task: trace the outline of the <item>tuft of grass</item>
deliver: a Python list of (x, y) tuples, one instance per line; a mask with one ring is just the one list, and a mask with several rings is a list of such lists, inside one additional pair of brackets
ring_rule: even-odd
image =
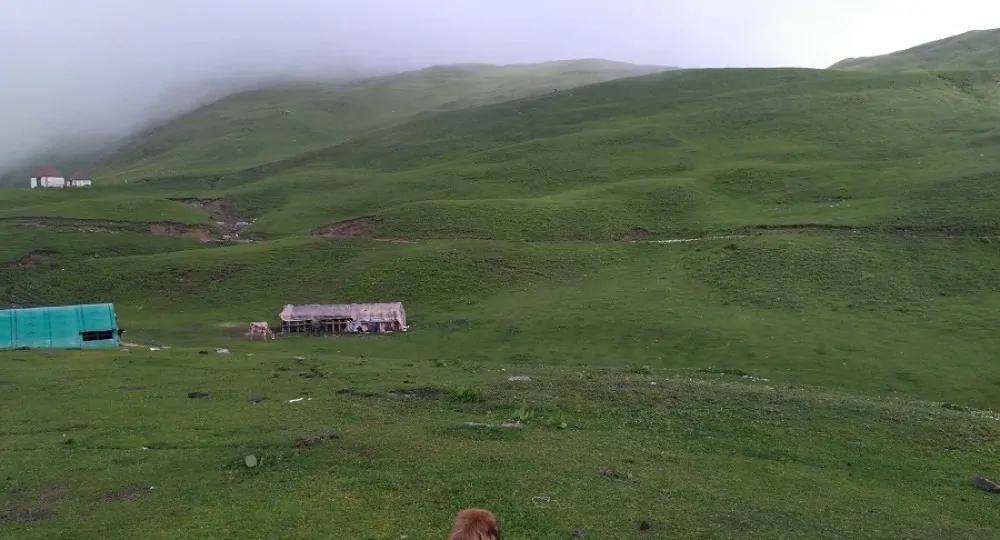
[(450, 398), (455, 401), (463, 403), (479, 403), (485, 401), (485, 397), (484, 392), (480, 389), (463, 386), (452, 390), (449, 393)]

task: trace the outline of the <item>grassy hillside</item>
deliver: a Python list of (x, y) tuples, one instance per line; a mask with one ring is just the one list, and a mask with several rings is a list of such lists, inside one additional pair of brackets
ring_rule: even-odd
[(919, 70), (953, 70), (996, 69), (1000, 68), (1000, 28), (967, 32), (888, 54), (870, 57), (850, 58), (835, 63), (829, 69), (860, 70), (865, 71), (888, 72)]
[(505, 66), (483, 64), (436, 66), (417, 71), (362, 80), (346, 84), (301, 84), (274, 87), (238, 94), (209, 105), (136, 138), (95, 173), (103, 182), (114, 182), (122, 179), (193, 174), (217, 174), (231, 171), (233, 167), (249, 167), (282, 159), (312, 149), (344, 141), (371, 128), (399, 123), (420, 112), (467, 107), (623, 77), (640, 75), (670, 68), (637, 65), (599, 60), (581, 60)]
[[(884, 75), (829, 70), (680, 70), (420, 117), (357, 135), (349, 141), (251, 169), (220, 161), (230, 172), (209, 182), (197, 176), (167, 178), (80, 192), (10, 192), (0, 199), (0, 223), (97, 234), (154, 232), (165, 237), (221, 238), (231, 221), (249, 222), (238, 234), (260, 240), (252, 244), (82, 260), (59, 254), (59, 280), (35, 268), (8, 268), (15, 294), (48, 302), (114, 300), (141, 339), (205, 343), (227, 336), (218, 326), (249, 317), (269, 319), (287, 302), (403, 300), (423, 331), (408, 336), (409, 350), (456, 359), (492, 350), (495, 361), (522, 357), (545, 363), (646, 363), (670, 367), (715, 365), (762, 370), (787, 382), (820, 383), (875, 395), (900, 388), (915, 396), (987, 406), (996, 381), (981, 376), (993, 336), (976, 330), (994, 324), (993, 242), (998, 233), (994, 142), (1000, 76), (991, 72)], [(944, 356), (969, 367), (952, 375), (954, 387), (941, 388), (934, 364)], [(883, 378), (845, 379), (840, 367), (857, 362)], [(733, 237), (671, 246), (622, 242), (705, 237)], [(859, 347), (840, 342), (841, 335), (872, 335)], [(872, 330), (903, 337), (898, 342), (877, 339)], [(806, 368), (802, 358), (824, 359)], [(831, 347), (840, 363), (828, 363)]]
[[(83, 191), (0, 191), (1, 281), (0, 303), (115, 302), (128, 340), (158, 347), (105, 352), (0, 353), (0, 392), (18, 407), (0, 421), (0, 449), (14, 468), (0, 488), (0, 532), (28, 539), (110, 530), (113, 537), (442, 538), (456, 509), (482, 504), (498, 512), (507, 538), (566, 538), (579, 527), (595, 538), (983, 538), (999, 527), (990, 495), (968, 485), (971, 475), (1000, 476), (990, 444), (1000, 433), (994, 360), (1000, 314), (997, 130), (1000, 73), (987, 70), (879, 74), (844, 70), (752, 69), (671, 71), (503, 100), (499, 82), (476, 77), (467, 104), (415, 104), (408, 117), (386, 122), (376, 99), (395, 105), (408, 76), (424, 82), (440, 69), (394, 79), (346, 131), (307, 148), (283, 145), (282, 127), (245, 102), (230, 113), (253, 124), (259, 159), (245, 159), (222, 143), (227, 123), (183, 119), (159, 129), (177, 140), (137, 161), (124, 152), (104, 170), (124, 183)], [(411, 331), (380, 337), (290, 338), (251, 344), (240, 336), (250, 320), (272, 321), (284, 303), (398, 301), (405, 302)], [(247, 453), (265, 459), (259, 468), (242, 464)], [(403, 511), (385, 518), (372, 513), (389, 505)]]
[(361, 134), (344, 143), (307, 152), (288, 159), (211, 178), (179, 177), (150, 182), (146, 189), (167, 189), (233, 200), (258, 218), (250, 230), (273, 236), (306, 234), (332, 222), (371, 215), (373, 235), (410, 238), (468, 238), (510, 240), (614, 240), (639, 227), (661, 238), (711, 234), (761, 226), (813, 225), (990, 233), (996, 225), (994, 202), (996, 158), (989, 150), (996, 136), (999, 73), (991, 72), (914, 73), (893, 75), (807, 70), (692, 70), (599, 84), (544, 96), (437, 114)]
[(8, 269), (16, 294), (43, 302), (115, 300), (132, 339), (173, 345), (229, 343), (228, 324), (243, 332), (247, 320), (272, 320), (285, 303), (404, 300), (415, 329), (402, 340), (345, 342), (337, 349), (393, 356), (528, 363), (718, 368), (749, 371), (780, 382), (816, 384), (877, 396), (890, 392), (992, 408), (999, 378), (983, 375), (992, 364), (998, 282), (992, 270), (1000, 261), (993, 245), (970, 240), (909, 239), (863, 235), (803, 234), (677, 245), (628, 245), (517, 243), (442, 241), (381, 245), (361, 241), (292, 239), (244, 246), (59, 263), (57, 283), (40, 267)]
[[(990, 538), (999, 526), (993, 495), (972, 490), (966, 483), (971, 468), (996, 462), (988, 442), (1000, 435), (996, 420), (936, 405), (897, 399), (867, 400), (814, 388), (788, 388), (731, 374), (684, 371), (601, 369), (521, 364), (504, 372), (482, 362), (443, 363), (412, 355), (390, 358), (336, 353), (333, 346), (316, 347), (303, 341), (297, 350), (275, 351), (273, 344), (243, 345), (229, 356), (188, 350), (10, 355), (0, 367), (6, 404), (0, 450), (6, 464), (0, 490), (0, 533), (23, 540), (76, 536), (116, 539), (261, 538), (442, 539), (457, 508), (482, 505), (497, 512), (504, 538), (562, 539), (581, 529), (591, 538), (955, 538)], [(252, 469), (244, 464), (249, 454), (262, 463)], [(189, 391), (209, 394), (205, 399), (188, 399)], [(499, 427), (517, 418), (522, 428)], [(507, 381), (510, 375), (531, 377), (529, 381)], [(42, 399), (57, 391), (60, 400)]]

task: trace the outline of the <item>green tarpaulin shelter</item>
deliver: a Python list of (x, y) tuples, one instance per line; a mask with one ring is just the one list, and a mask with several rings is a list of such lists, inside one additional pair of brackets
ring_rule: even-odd
[(76, 348), (115, 347), (119, 345), (119, 335), (116, 316), (113, 303), (80, 305), (41, 307), (4, 310), (0, 310), (0, 349), (11, 348)]

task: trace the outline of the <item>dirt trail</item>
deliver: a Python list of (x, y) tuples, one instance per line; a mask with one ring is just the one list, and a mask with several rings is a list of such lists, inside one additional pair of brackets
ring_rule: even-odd
[[(118, 234), (124, 232), (197, 239), (206, 243), (223, 244), (255, 242), (250, 238), (239, 238), (254, 220), (240, 216), (233, 203), (219, 199), (172, 198), (173, 201), (184, 202), (207, 212), (214, 221), (214, 225), (191, 225), (168, 221), (148, 222), (30, 217), (0, 218), (0, 222), (10, 223), (19, 226), (91, 233)], [(818, 233), (859, 235), (864, 234), (894, 234), (913, 237), (944, 238), (971, 238), (985, 241), (1000, 238), (1000, 229), (982, 228), (975, 229), (941, 226), (928, 227), (912, 226), (855, 226), (806, 223), (779, 225), (760, 225), (734, 228), (700, 236), (676, 238), (654, 238), (660, 234), (637, 226), (619, 237), (614, 241), (627, 243), (672, 244), (739, 239), (771, 234), (780, 235)], [(415, 240), (378, 236), (379, 216), (368, 215), (322, 225), (312, 230), (311, 235), (332, 238), (364, 239), (378, 242), (411, 243)], [(41, 262), (53, 253), (35, 250), (8, 264), (12, 266), (29, 267)]]
[(209, 241), (216, 236), (210, 228), (167, 221), (149, 222), (98, 220), (58, 218), (0, 218), (0, 220), (20, 226), (54, 230), (90, 233), (118, 234), (124, 232), (146, 233), (161, 236), (189, 237)]
[[(125, 232), (144, 233), (156, 236), (166, 236), (197, 239), (207, 243), (219, 243), (244, 242), (251, 241), (239, 239), (240, 234), (251, 222), (246, 219), (232, 214), (232, 208), (227, 202), (219, 200), (199, 201), (191, 204), (208, 212), (215, 222), (215, 226), (209, 225), (193, 225), (170, 221), (149, 222), (40, 217), (22, 217), (0, 218), (0, 221), (18, 226), (64, 231), (89, 233), (118, 234)], [(31, 264), (33, 260), (25, 260), (23, 264)]]
[(689, 238), (658, 240), (645, 240), (635, 241), (638, 243), (665, 244), (680, 243), (704, 241), (734, 239), (747, 237), (752, 235), (727, 235), (725, 236), (712, 236)]
[(646, 239), (650, 232), (640, 229), (646, 233), (642, 235), (636, 235), (634, 230), (622, 240), (633, 243), (670, 244), (717, 240), (727, 240), (768, 235), (780, 235), (818, 233), (832, 233), (858, 235), (863, 234), (895, 234), (913, 237), (950, 238), (970, 238), (980, 240), (997, 239), (1000, 235), (1000, 231), (985, 230), (975, 231), (953, 230), (946, 227), (925, 228), (910, 226), (876, 227), (855, 227), (842, 225), (800, 224), (791, 225), (766, 225), (736, 229), (731, 234), (720, 234), (695, 237), (668, 239)]
[[(813, 234), (819, 233), (852, 235), (869, 234), (893, 234), (915, 237), (960, 238), (972, 238), (984, 240), (1000, 237), (1000, 230), (971, 230), (942, 227), (896, 226), (870, 226), (858, 227), (846, 225), (837, 225), (807, 223), (803, 224), (762, 225), (739, 227), (710, 234), (678, 238), (654, 238), (657, 234), (645, 228), (637, 227), (618, 237), (617, 241), (627, 243), (673, 244), (722, 240), (730, 240), (768, 235)], [(336, 222), (318, 227), (311, 231), (312, 235), (334, 238), (361, 238), (375, 241), (398, 242), (409, 243), (413, 240), (378, 237), (377, 232), (379, 221), (377, 216), (369, 215)], [(581, 241), (570, 241), (575, 244)]]

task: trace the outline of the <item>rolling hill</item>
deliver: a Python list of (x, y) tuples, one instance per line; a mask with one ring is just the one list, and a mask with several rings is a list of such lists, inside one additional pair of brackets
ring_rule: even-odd
[[(753, 332), (729, 317), (741, 312), (783, 327), (782, 334), (806, 331), (797, 321), (806, 314), (853, 327), (890, 312), (894, 331), (910, 336), (913, 327), (966, 321), (965, 333), (991, 322), (993, 281), (985, 271), (993, 251), (986, 242), (998, 234), (995, 145), (999, 76), (994, 72), (878, 74), (815, 70), (677, 70), (474, 107), (429, 113), (360, 133), (346, 141), (245, 170), (241, 159), (216, 164), (221, 174), (134, 179), (128, 184), (76, 192), (7, 191), (0, 200), (0, 218), (11, 234), (29, 235), (40, 249), (61, 252), (99, 231), (209, 240), (238, 232), (244, 243), (210, 243), (200, 248), (109, 257), (98, 249), (82, 260), (52, 254), (30, 268), (7, 268), (8, 300), (17, 303), (114, 299), (137, 336), (154, 339), (187, 334), (178, 330), (194, 323), (162, 316), (178, 311), (224, 321), (237, 312), (268, 318), (286, 302), (402, 298), (437, 332), (415, 333), (409, 340), (431, 344), (448, 335), (450, 356), (458, 357), (484, 346), (539, 356), (614, 361), (614, 353), (642, 356), (649, 345), (643, 337), (631, 343), (593, 331), (596, 315), (584, 306), (610, 302), (598, 311), (645, 336), (656, 335), (669, 308), (685, 334), (740, 335), (752, 360), (740, 360), (741, 367), (773, 369), (782, 364), (769, 341), (754, 345)], [(671, 268), (670, 279), (636, 288), (646, 298), (657, 285), (672, 307), (652, 308), (655, 318), (630, 311), (622, 286), (640, 280), (654, 262)], [(949, 355), (976, 362), (984, 342), (927, 333), (920, 357)], [(989, 403), (993, 384), (971, 372), (953, 392), (928, 391), (924, 396)], [(512, 323), (515, 312), (544, 313), (558, 305), (576, 314), (574, 327), (559, 319)], [(661, 356), (665, 365), (687, 365), (700, 349), (683, 340)], [(546, 339), (510, 341), (495, 328), (527, 325)], [(787, 371), (788, 380), (835, 383), (814, 369)], [(844, 354), (874, 370), (884, 369), (871, 348)], [(482, 333), (452, 334), (447, 321), (477, 319)], [(650, 242), (717, 236), (735, 237), (728, 241), (669, 246)], [(131, 160), (108, 163), (105, 174), (127, 177)], [(952, 249), (971, 265), (961, 270), (947, 262)], [(215, 337), (209, 324), (190, 336), (196, 340)], [(10, 261), (27, 255), (16, 243), (7, 249)], [(333, 260), (344, 272), (339, 278), (324, 277)], [(291, 260), (298, 271), (295, 280), (282, 277)], [(579, 299), (560, 298), (561, 291), (586, 291)], [(589, 352), (564, 352), (584, 339)], [(723, 343), (704, 340), (709, 352)], [(714, 313), (692, 319), (683, 313)]]
[(1000, 29), (971, 31), (884, 55), (870, 57), (850, 58), (835, 63), (828, 69), (859, 70), (864, 71), (891, 72), (920, 70), (957, 70), (996, 69), (1000, 68)]
[[(1000, 344), (1000, 250), (999, 70), (877, 72), (860, 70), (748, 69), (577, 72), (587, 63), (531, 68), (441, 67), (335, 88), (287, 88), (234, 96), (143, 135), (99, 167), (100, 186), (84, 191), (0, 190), (0, 303), (25, 304), (114, 301), (129, 340), (153, 346), (106, 352), (0, 353), (0, 388), (19, 408), (0, 420), (0, 448), (14, 469), (0, 494), (0, 533), (41, 539), (71, 528), (78, 535), (156, 538), (250, 537), (441, 538), (456, 508), (479, 505), (494, 508), (511, 538), (563, 538), (582, 527), (595, 537), (816, 538), (983, 538), (1000, 527), (991, 495), (968, 486), (971, 475), (1000, 476), (990, 443), (1000, 437), (994, 352)], [(404, 301), (411, 326), (407, 333), (362, 338), (292, 338), (252, 343), (240, 336), (249, 321), (272, 320), (285, 303)], [(401, 510), (388, 517), (373, 514), (375, 507)]]
[(672, 69), (667, 67), (645, 66), (600, 60), (579, 60), (503, 66), (483, 64), (436, 66), (416, 71), (361, 80), (346, 84), (294, 84), (241, 93), (203, 107), (175, 121), (138, 136), (113, 156), (114, 170), (105, 172), (109, 180), (140, 176), (165, 176), (229, 172), (233, 166), (248, 167), (286, 158), (308, 150), (341, 142), (370, 129), (402, 122), (416, 114), (436, 110), (461, 108), (553, 91), (557, 89)]

